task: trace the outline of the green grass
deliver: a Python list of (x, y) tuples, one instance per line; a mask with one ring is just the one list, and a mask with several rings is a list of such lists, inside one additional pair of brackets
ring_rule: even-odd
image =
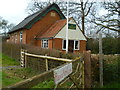
[(31, 88), (54, 88), (55, 86), (54, 82), (51, 78), (50, 80), (45, 81)]
[(15, 76), (11, 76), (5, 72), (2, 72), (2, 87), (3, 87), (13, 84), (22, 80), (24, 80), (22, 78)]
[(0, 88), (2, 88), (2, 71), (0, 71)]
[[(38, 74), (40, 73), (38, 72), (37, 72), (29, 68), (11, 68), (9, 69), (5, 69), (0, 72), (0, 77), (2, 77), (2, 87), (6, 87), (6, 86), (14, 84), (22, 80), (29, 78)], [(3, 54), (0, 54), (2, 57), (1, 59), (0, 57), (0, 61), (2, 61), (2, 65), (3, 67), (8, 66), (16, 66), (20, 65), (19, 61), (17, 61)]]
[(2, 85), (3, 87), (14, 84), (18, 82), (29, 78), (38, 74), (40, 73), (36, 72), (29, 68), (22, 68), (20, 69), (13, 69), (3, 70), (2, 73)]
[(120, 88), (120, 83), (111, 83), (113, 84), (106, 85), (102, 88)]
[[(2, 54), (2, 60), (0, 60), (0, 61), (2, 61), (2, 66), (17, 66), (17, 65), (20, 65), (20, 62), (13, 59), (3, 54)], [(1, 54), (0, 54), (1, 55)], [(1, 59), (1, 58), (0, 59)]]
[(0, 67), (2, 67), (2, 54), (0, 52)]

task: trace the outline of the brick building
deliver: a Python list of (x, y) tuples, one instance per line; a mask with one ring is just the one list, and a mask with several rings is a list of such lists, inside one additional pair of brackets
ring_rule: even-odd
[[(65, 51), (66, 47), (66, 39), (65, 41), (66, 35), (66, 23), (67, 21), (65, 17), (61, 11), (57, 4), (52, 4), (50, 5), (41, 11), (39, 11), (27, 17), (21, 22), (17, 25), (10, 31), (9, 30), (9, 34), (10, 38), (7, 41), (11, 43), (22, 44), (30, 44), (44, 48), (53, 49), (53, 48), (58, 50)], [(71, 18), (69, 19), (68, 30), (68, 37), (69, 41), (68, 50), (71, 52), (81, 52), (85, 50), (86, 50), (86, 39), (85, 37), (79, 28), (79, 27), (73, 18)]]

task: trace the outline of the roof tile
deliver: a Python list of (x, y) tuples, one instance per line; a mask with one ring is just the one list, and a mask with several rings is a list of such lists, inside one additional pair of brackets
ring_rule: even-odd
[(50, 38), (55, 36), (63, 27), (66, 23), (68, 21), (66, 19), (62, 20), (59, 20), (54, 23), (50, 28), (46, 30), (47, 31), (37, 36), (37, 38), (41, 38), (39, 39), (46, 38)]

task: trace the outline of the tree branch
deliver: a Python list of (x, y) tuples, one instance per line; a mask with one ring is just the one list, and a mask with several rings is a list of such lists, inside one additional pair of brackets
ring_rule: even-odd
[(90, 11), (91, 8), (93, 4), (92, 2), (90, 6), (88, 9), (87, 13), (84, 15), (87, 16)]
[(120, 29), (116, 30), (118, 29), (111, 28), (107, 26), (100, 23), (93, 22), (97, 25), (99, 25), (108, 29), (115, 31), (120, 32)]

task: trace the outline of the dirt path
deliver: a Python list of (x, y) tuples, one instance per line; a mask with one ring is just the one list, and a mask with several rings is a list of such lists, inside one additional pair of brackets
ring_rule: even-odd
[(2, 70), (14, 68), (23, 68), (20, 66), (7, 66), (5, 67), (0, 67), (0, 70)]

